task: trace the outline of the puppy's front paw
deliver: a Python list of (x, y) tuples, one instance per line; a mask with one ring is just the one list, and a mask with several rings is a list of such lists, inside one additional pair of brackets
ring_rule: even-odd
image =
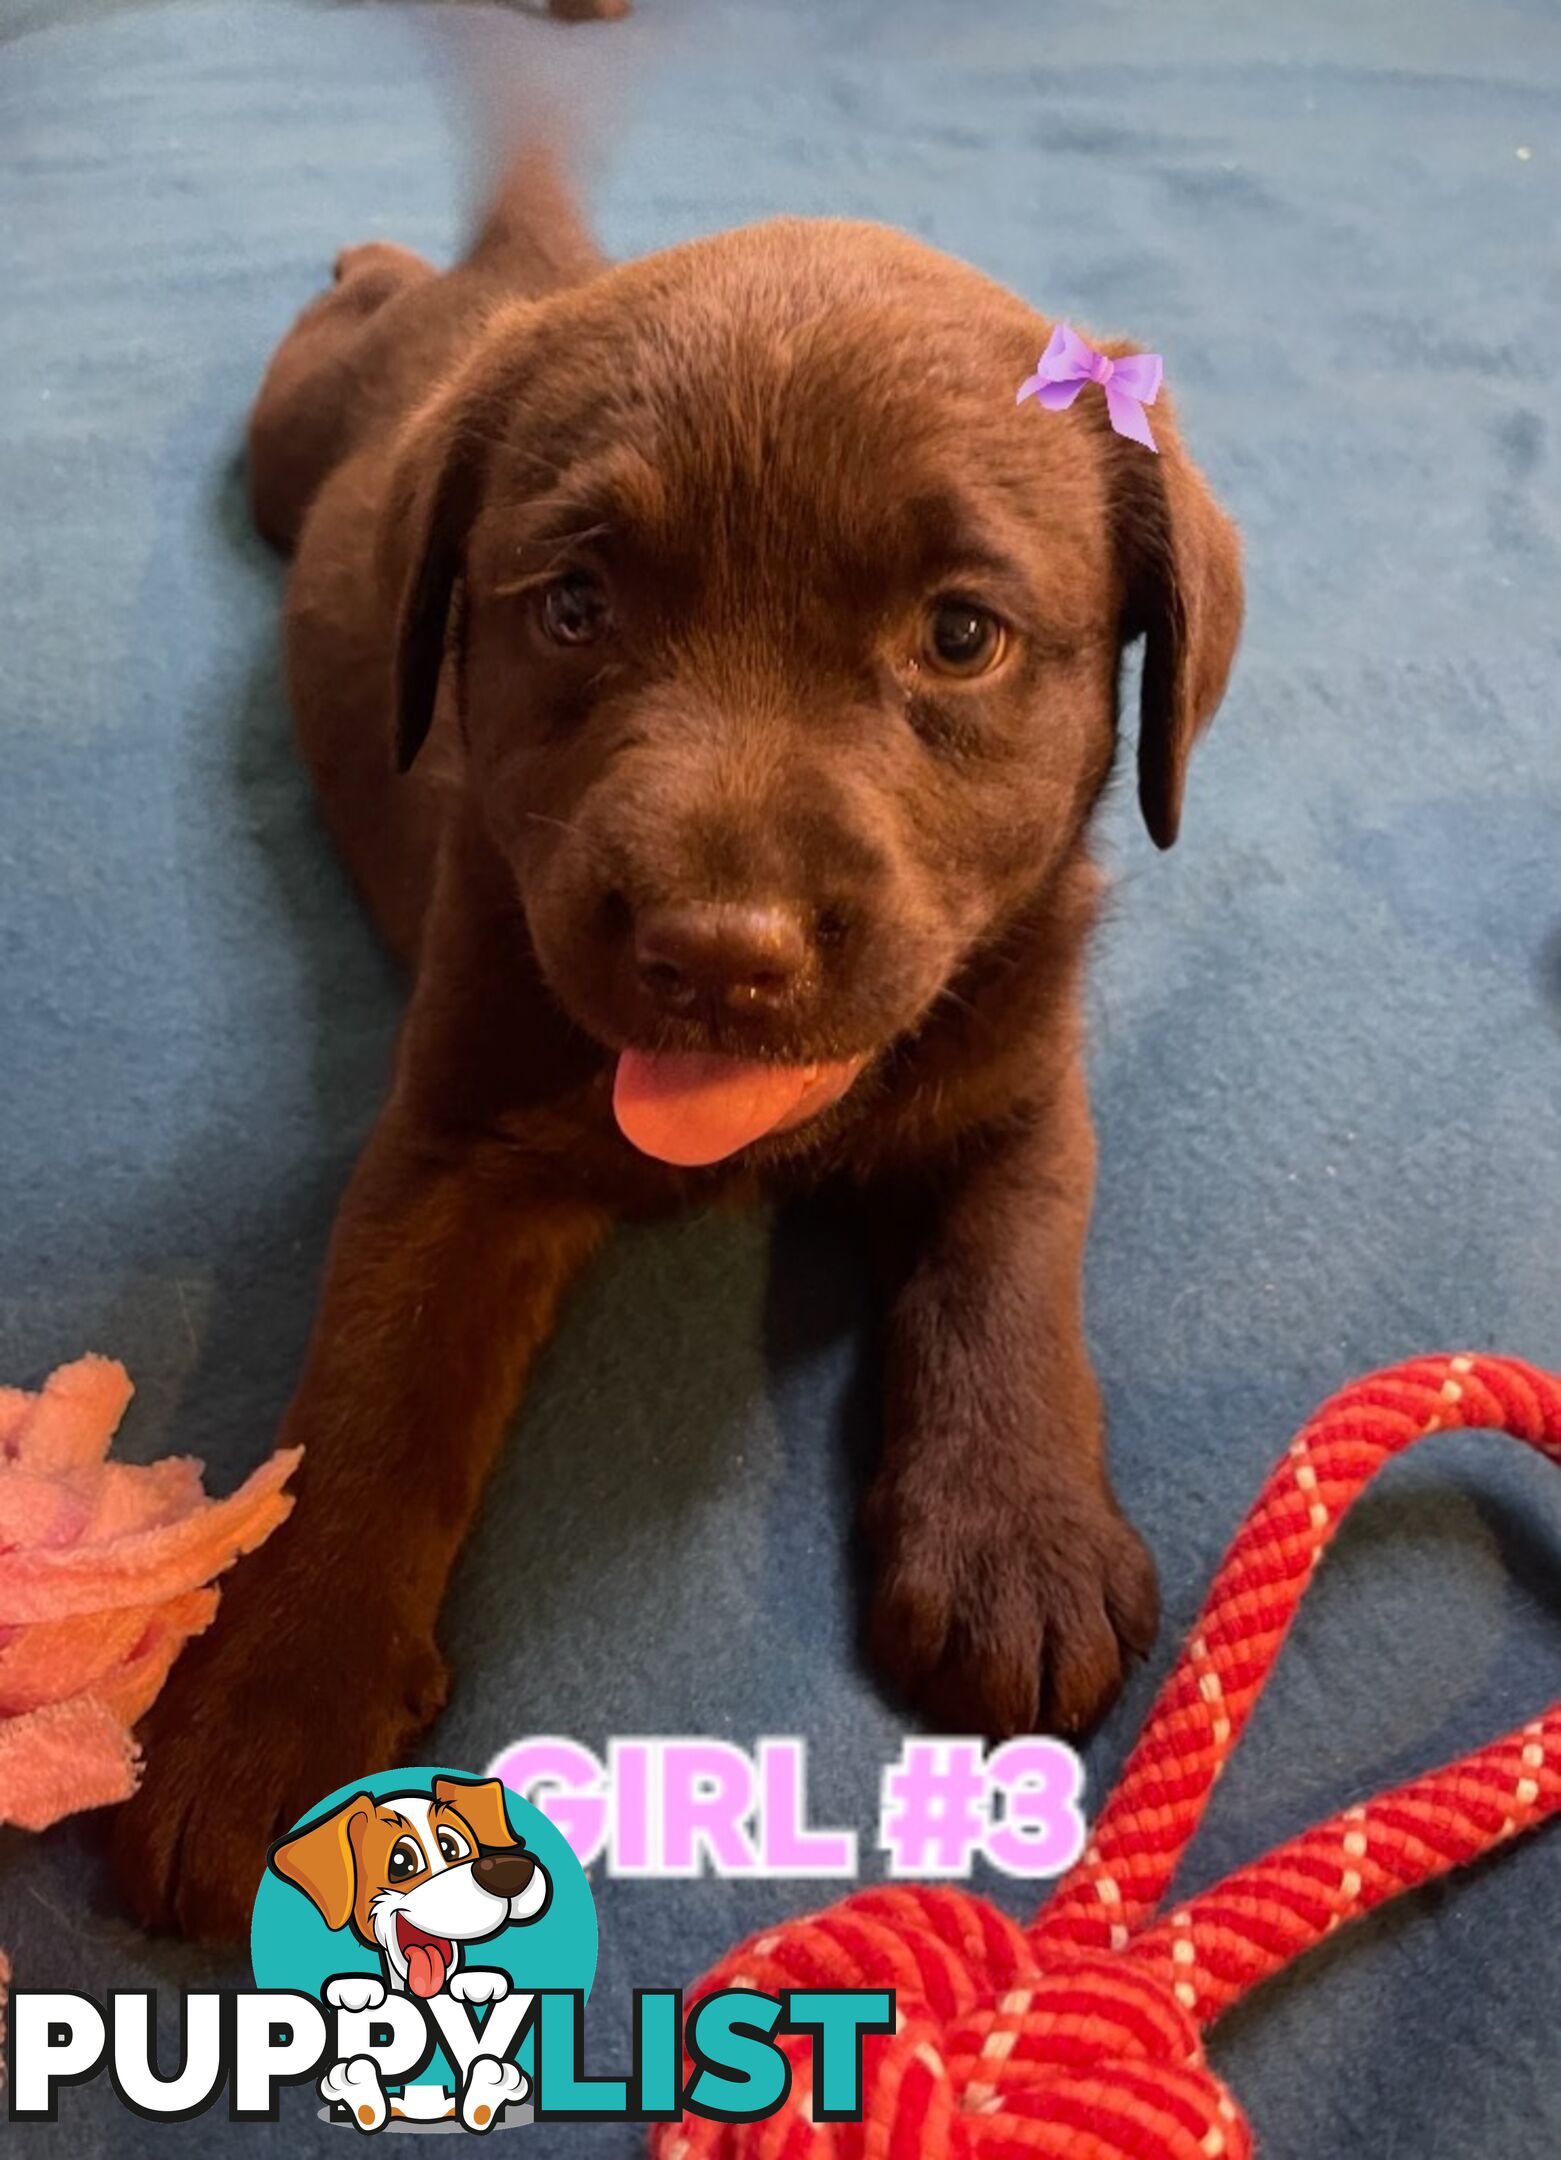
[(324, 2001), (333, 2008), (359, 2013), (380, 2008), (387, 1999), (387, 1990), (382, 1980), (375, 1975), (338, 1975), (327, 1981)]
[(1140, 1538), (1105, 1496), (1071, 1490), (986, 1491), (945, 1483), (935, 1492), (885, 1471), (870, 1495), (864, 1522), (878, 1559), (871, 1619), (871, 1651), (878, 1670), (904, 1693), (935, 1730), (1001, 1737), (1038, 1730), (1074, 1733), (1092, 1726), (1118, 1696), (1129, 1662), (1151, 1647), (1159, 1619), (1154, 1565)]
[(321, 2099), (329, 2105), (338, 2105), (346, 2109), (359, 2130), (369, 2132), (381, 2129), (390, 2112), (374, 2058), (364, 2055), (331, 2066), (320, 2080), (318, 2088)]
[(139, 1791), (117, 1811), (111, 1836), (115, 1873), (126, 1901), (141, 1925), (223, 1945), (244, 1941), (270, 1845), (309, 1809), (341, 1785), (394, 1765), (406, 1741), (433, 1717), (443, 1701), (447, 1675), (433, 1647), (374, 1614), (364, 1602), (351, 1622), (317, 1585), (307, 1598), (270, 1583), (245, 1589), (240, 1577), (209, 1633), (186, 1649), (139, 1733), (147, 1765)]
[(479, 2055), (472, 2063), (462, 2091), (459, 2117), (466, 2129), (481, 2132), (491, 2128), (507, 2104), (520, 2101), (529, 2089), (529, 2081), (516, 2063)]
[(464, 2003), (498, 2002), (510, 1993), (510, 1976), (501, 1969), (469, 1968), (455, 1972), (448, 1981), (447, 1992), (453, 1998)]

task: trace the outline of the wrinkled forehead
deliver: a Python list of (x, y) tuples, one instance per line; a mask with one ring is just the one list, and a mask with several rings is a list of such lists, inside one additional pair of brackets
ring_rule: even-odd
[(1096, 576), (1104, 560), (1104, 495), (1093, 429), (1015, 403), (1016, 386), (1034, 362), (1035, 320), (1015, 302), (964, 312), (946, 295), (853, 289), (837, 298), (817, 279), (795, 295), (771, 286), (719, 292), (707, 308), (665, 291), (614, 324), (583, 320), (567, 350), (541, 352), (490, 501), (502, 543), (542, 571), (550, 554), (587, 546), (691, 577), (761, 580), (779, 563), (814, 580), (931, 582), (958, 568), (1002, 582), (1055, 578), (1070, 564)]

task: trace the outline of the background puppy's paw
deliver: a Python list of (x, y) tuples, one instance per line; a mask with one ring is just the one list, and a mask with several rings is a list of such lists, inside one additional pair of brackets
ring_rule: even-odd
[(875, 1666), (936, 1730), (1000, 1738), (1036, 1730), (1075, 1734), (1093, 1725), (1117, 1697), (1130, 1662), (1152, 1645), (1158, 1622), (1158, 1592), (1153, 1562), (1138, 1535), (1107, 1501), (1068, 1496), (1065, 1506), (1046, 1493), (945, 1496), (938, 1504), (912, 1503), (888, 1475), (871, 1494), (866, 1522), (879, 1558), (870, 1622), (870, 1651)]

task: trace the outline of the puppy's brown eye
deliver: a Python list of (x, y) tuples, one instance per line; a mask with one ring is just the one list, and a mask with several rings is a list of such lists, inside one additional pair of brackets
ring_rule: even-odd
[(387, 1868), (387, 1877), (392, 1884), (405, 1880), (423, 1871), (424, 1858), (420, 1848), (409, 1838), (401, 1838), (391, 1853)]
[(562, 646), (578, 647), (596, 642), (605, 635), (610, 624), (610, 609), (606, 592), (600, 581), (588, 572), (577, 571), (559, 579), (546, 588), (542, 596), (540, 613), (543, 630), (551, 641)]
[(923, 635), (921, 657), (936, 671), (951, 676), (976, 677), (992, 670), (1006, 650), (1007, 634), (1002, 622), (985, 608), (958, 598), (946, 598), (936, 603), (929, 614)]

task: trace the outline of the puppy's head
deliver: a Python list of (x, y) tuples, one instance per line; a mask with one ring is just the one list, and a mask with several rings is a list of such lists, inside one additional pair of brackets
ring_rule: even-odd
[(878, 227), (788, 221), (686, 246), (497, 317), (465, 370), (415, 418), (402, 445), (380, 562), (395, 619), (398, 750), (404, 766), (419, 755), (442, 679), (458, 705), (466, 783), (511, 874), (543, 974), (568, 1014), (604, 1046), (640, 1059), (684, 1052), (842, 1075), (909, 1033), (972, 958), (1020, 918), (1075, 848), (1113, 760), (1121, 653), (1146, 639), (1137, 753), (1142, 813), (1160, 846), (1175, 839), (1189, 751), (1221, 697), (1241, 622), (1238, 539), (1181, 446), (1166, 400), (1154, 408), (1159, 457), (1110, 433), (1098, 397), (1057, 416), (1014, 401), (1051, 326), (977, 273)]
[(552, 1895), (549, 1877), (510, 1827), (498, 1781), (437, 1778), (430, 1791), (377, 1798), (363, 1792), (278, 1843), (269, 1857), (274, 1870), (308, 1897), (331, 1929), (349, 1927), (359, 1940), (383, 1951), (394, 1982), (426, 1997), (439, 1991), (460, 1959), (460, 1945), (542, 1916)]

